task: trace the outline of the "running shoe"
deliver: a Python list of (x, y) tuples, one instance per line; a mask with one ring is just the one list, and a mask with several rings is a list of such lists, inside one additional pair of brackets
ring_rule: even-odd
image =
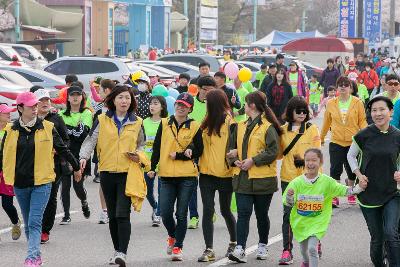
[(19, 221), (18, 220), (17, 224), (13, 224), (12, 227), (11, 233), (13, 241), (14, 240), (18, 240), (20, 238), (21, 234), (21, 222)]
[(289, 265), (293, 263), (293, 256), (290, 251), (286, 250), (282, 253), (280, 260), (279, 258), (279, 265)]
[(309, 267), (309, 263), (303, 262), (302, 261), (301, 267)]
[(339, 199), (336, 197), (334, 197), (332, 201), (332, 207), (334, 208), (338, 208), (339, 206)]
[(155, 227), (159, 227), (161, 224), (161, 217), (156, 215), (155, 215), (153, 219), (152, 226)]
[(320, 259), (322, 258), (322, 246), (321, 241), (319, 241), (317, 247), (318, 254)]
[(100, 214), (99, 220), (99, 224), (107, 224), (109, 221), (108, 215), (106, 210), (102, 210)]
[(351, 205), (356, 205), (356, 197), (354, 195), (350, 195), (349, 197), (348, 195), (348, 204)]
[(236, 242), (230, 242), (228, 246), (227, 251), (225, 255), (225, 257), (228, 257), (230, 253), (232, 253), (234, 251), (237, 244)]
[(258, 246), (257, 252), (256, 256), (258, 260), (266, 260), (267, 258), (267, 253), (268, 251), (267, 244), (259, 243)]
[(174, 247), (176, 240), (175, 238), (169, 237), (168, 236), (167, 243), (167, 254), (170, 255), (172, 254), (172, 251)]
[(230, 253), (228, 257), (230, 259), (228, 260), (234, 261), (240, 263), (246, 263), (247, 261), (247, 257), (245, 251), (242, 247), (241, 245), (237, 245), (232, 253)]
[(125, 254), (121, 252), (117, 252), (115, 256), (115, 264), (119, 265), (121, 267), (126, 267), (126, 254)]
[(69, 217), (63, 217), (63, 218), (60, 223), (60, 225), (69, 225), (71, 222), (71, 218)]
[(41, 256), (40, 256), (36, 259), (36, 263), (38, 266), (42, 266), (43, 264), (43, 262)]
[(116, 250), (113, 255), (109, 258), (109, 262), (108, 260), (109, 265), (116, 265), (115, 260), (115, 258), (118, 252)]
[(197, 229), (199, 225), (199, 218), (197, 217), (192, 217), (189, 222), (188, 227), (188, 229)]
[(24, 267), (37, 267), (40, 265), (37, 265), (36, 260), (28, 259), (26, 259), (24, 263)]
[(100, 183), (100, 177), (101, 176), (97, 175), (93, 178), (93, 182), (96, 183)]
[(90, 217), (90, 211), (87, 201), (83, 201), (82, 204), (82, 208), (83, 214), (86, 219), (89, 219)]
[(49, 234), (46, 233), (42, 233), (41, 236), (41, 244), (45, 244), (49, 242)]
[(198, 262), (204, 262), (215, 261), (215, 254), (213, 250), (208, 248), (203, 252), (202, 257), (201, 255), (198, 259)]
[(183, 256), (182, 249), (178, 247), (174, 247), (172, 251), (172, 253), (171, 260), (174, 261), (183, 261)]

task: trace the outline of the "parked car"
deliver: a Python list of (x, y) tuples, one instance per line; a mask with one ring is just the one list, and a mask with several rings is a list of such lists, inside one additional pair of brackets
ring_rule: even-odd
[[(25, 92), (29, 90), (29, 88), (15, 84), (12, 83), (4, 79), (0, 78), (0, 103), (2, 103), (6, 104), (11, 107), (16, 107), (16, 99), (19, 94)], [(16, 111), (11, 113), (11, 119), (14, 120), (18, 118), (18, 114)]]
[(253, 82), (255, 79), (256, 74), (261, 68), (261, 66), (262, 64), (256, 62), (244, 61), (235, 61), (235, 63), (239, 65), (243, 65), (245, 67), (249, 68), (251, 70), (252, 74), (251, 82)]
[(76, 74), (79, 80), (83, 83), (86, 90), (89, 90), (89, 83), (97, 76), (114, 80), (117, 80), (124, 83), (128, 78), (131, 71), (127, 64), (132, 62), (132, 60), (109, 57), (85, 56), (65, 56), (57, 59), (45, 66), (44, 70), (60, 77), (64, 79), (67, 74)]
[(18, 60), (22, 67), (29, 67), (24, 61), (22, 57), (18, 54), (19, 53), (12, 48), (12, 47), (5, 45), (0, 45), (0, 57), (8, 66), (12, 61), (12, 59), (15, 55), (18, 59)]
[(0, 78), (8, 81), (11, 83), (22, 86), (28, 88), (32, 87), (33, 85), (30, 81), (26, 79), (21, 75), (13, 71), (5, 70), (0, 70)]
[(30, 45), (20, 44), (1, 43), (0, 45), (8, 46), (13, 48), (23, 59), (26, 64), (31, 67), (37, 69), (43, 69), (43, 68), (48, 62), (44, 56), (34, 47)]
[(179, 74), (159, 66), (157, 66), (150, 64), (135, 64), (137, 67), (148, 75), (152, 73), (156, 74), (160, 79), (161, 83), (168, 87), (175, 87), (176, 82), (178, 78)]
[(296, 62), (301, 63), (304, 68), (306, 71), (306, 73), (309, 80), (313, 74), (315, 74), (319, 77), (321, 77), (322, 73), (324, 69), (314, 65), (312, 63), (304, 61), (296, 60), (295, 60)]
[(196, 67), (192, 65), (186, 63), (169, 61), (164, 62), (162, 61), (138, 61), (139, 64), (154, 65), (162, 67), (166, 69), (168, 69), (175, 72), (179, 74), (184, 73), (188, 73), (191, 78), (192, 79), (198, 76), (199, 76), (199, 72), (198, 67)]
[(210, 64), (210, 70), (213, 72), (218, 72), (220, 68), (220, 64), (217, 58), (214, 57), (206, 54), (196, 54), (186, 53), (184, 54), (174, 54), (166, 55), (158, 59), (158, 61), (170, 61), (181, 62), (189, 64), (193, 66), (198, 67), (199, 64), (202, 63), (206, 62)]
[(0, 70), (7, 70), (12, 71), (22, 76), (29, 81), (34, 85), (38, 85), (48, 89), (53, 88), (60, 89), (64, 87), (65, 87), (65, 80), (57, 76), (42, 70), (40, 70), (29, 68), (10, 66), (0, 66)]
[[(240, 61), (247, 61), (259, 63), (268, 65), (276, 62), (276, 55), (274, 54), (265, 54), (263, 55), (247, 55), (241, 58), (240, 57)], [(285, 56), (284, 60), (284, 64), (287, 66), (289, 66), (290, 62), (296, 59), (298, 59), (297, 58), (290, 55), (283, 55)]]

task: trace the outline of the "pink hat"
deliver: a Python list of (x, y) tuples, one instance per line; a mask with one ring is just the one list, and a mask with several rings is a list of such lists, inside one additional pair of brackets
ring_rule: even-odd
[(26, 92), (19, 94), (16, 99), (16, 104), (18, 105), (22, 104), (29, 107), (36, 105), (38, 102), (38, 100), (34, 93), (30, 92)]
[(9, 107), (7, 106), (9, 105), (4, 104), (0, 104), (0, 113), (10, 113), (16, 111), (16, 109)]

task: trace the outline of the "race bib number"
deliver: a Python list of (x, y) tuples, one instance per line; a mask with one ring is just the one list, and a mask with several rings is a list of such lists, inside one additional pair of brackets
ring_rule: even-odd
[(297, 201), (297, 213), (302, 216), (310, 217), (314, 217), (320, 215), (322, 212), (323, 208), (324, 196), (322, 195), (299, 195)]
[(153, 151), (153, 146), (155, 138), (155, 136), (146, 136), (145, 152), (150, 153), (154, 152)]

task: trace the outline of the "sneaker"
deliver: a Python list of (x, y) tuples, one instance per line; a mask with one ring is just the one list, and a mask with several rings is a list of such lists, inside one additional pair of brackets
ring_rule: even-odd
[(213, 250), (211, 249), (206, 249), (203, 253), (201, 257), (198, 258), (198, 262), (204, 262), (215, 261), (215, 254)]
[(256, 256), (258, 260), (266, 260), (267, 258), (267, 253), (268, 251), (267, 244), (259, 243), (258, 246), (257, 252)]
[(40, 265), (37, 265), (36, 260), (28, 259), (26, 259), (24, 263), (24, 267), (37, 267)]
[(309, 267), (309, 263), (302, 262), (301, 267)]
[(339, 200), (336, 196), (334, 199), (333, 197), (332, 204), (333, 209), (334, 208), (338, 208), (339, 206)]
[(293, 256), (290, 251), (286, 250), (282, 253), (280, 260), (279, 258), (279, 265), (289, 265), (293, 263)]
[(215, 212), (212, 219), (212, 220), (214, 224), (217, 220), (217, 215)]
[(121, 267), (126, 267), (126, 254), (125, 254), (121, 252), (116, 252), (115, 256), (114, 260), (115, 258), (115, 264), (119, 265)]
[(108, 264), (111, 265), (116, 265), (115, 260), (115, 258), (118, 252), (116, 250), (113, 255), (109, 258)]
[(199, 224), (199, 218), (197, 217), (192, 217), (189, 222), (188, 227), (188, 229), (197, 229)]
[(161, 216), (159, 216), (155, 215), (153, 219), (152, 226), (155, 227), (159, 227), (161, 224)]
[(63, 217), (63, 218), (60, 223), (60, 225), (69, 225), (71, 222), (71, 218), (69, 217)]
[(49, 242), (49, 234), (46, 233), (42, 233), (41, 236), (41, 244), (45, 244)]
[(43, 262), (41, 256), (39, 256), (36, 260), (36, 261), (37, 266), (42, 266), (43, 264)]
[(20, 238), (21, 234), (21, 223), (19, 220), (17, 224), (13, 224), (12, 227), (11, 233), (13, 241), (14, 240), (18, 240)]
[(233, 252), (228, 255), (229, 260), (234, 261), (240, 263), (246, 263), (247, 261), (247, 257), (245, 252), (241, 245), (237, 245), (234, 250)]
[(319, 259), (323, 258), (322, 257), (322, 245), (320, 241), (319, 241), (317, 246), (318, 256), (319, 254)]
[(100, 183), (100, 176), (97, 175), (93, 178), (93, 182), (96, 183)]
[(228, 246), (227, 253), (226, 251), (225, 257), (228, 257), (230, 253), (231, 253), (235, 250), (236, 244), (237, 246), (236, 242), (230, 242)]
[(90, 211), (87, 201), (84, 201), (82, 204), (82, 208), (83, 214), (86, 219), (89, 219), (90, 217)]
[(167, 244), (167, 254), (170, 255), (172, 254), (172, 251), (174, 247), (176, 240), (175, 238), (169, 237), (168, 236), (167, 242), (168, 246)]
[(348, 195), (348, 204), (351, 205), (356, 205), (356, 197), (354, 195), (350, 195), (349, 197)]
[(183, 259), (182, 249), (178, 247), (174, 247), (172, 251), (172, 253), (171, 260), (174, 261), (182, 261)]
[(99, 219), (99, 224), (107, 224), (109, 221), (108, 215), (106, 210), (102, 210), (104, 211), (101, 211)]

